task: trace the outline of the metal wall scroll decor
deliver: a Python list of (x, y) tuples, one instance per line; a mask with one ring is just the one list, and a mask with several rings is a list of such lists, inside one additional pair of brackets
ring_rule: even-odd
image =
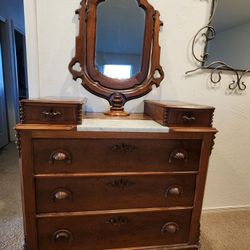
[[(246, 85), (243, 79), (246, 74), (250, 73), (250, 69), (246, 69), (242, 70), (236, 69), (232, 66), (223, 61), (218, 60), (208, 63), (209, 56), (208, 49), (208, 43), (212, 40), (216, 38), (216, 31), (212, 23), (220, 0), (211, 0), (211, 11), (210, 16), (208, 22), (205, 26), (198, 30), (198, 31), (194, 37), (192, 43), (192, 53), (194, 60), (201, 65), (194, 69), (187, 71), (186, 74), (190, 74), (203, 69), (211, 70), (210, 77), (211, 82), (215, 85), (219, 84), (222, 79), (222, 72), (227, 71), (232, 73), (236, 76), (228, 85), (229, 90), (238, 93), (243, 91), (246, 89)], [(204, 50), (201, 55), (197, 55), (197, 51), (196, 47), (198, 43), (200, 45), (201, 38), (205, 43)]]

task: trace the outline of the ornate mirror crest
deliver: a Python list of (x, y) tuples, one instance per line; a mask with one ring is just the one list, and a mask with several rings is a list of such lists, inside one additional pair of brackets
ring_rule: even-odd
[[(224, 60), (219, 60), (211, 61), (209, 52), (208, 47), (212, 40), (216, 39), (216, 35), (218, 35), (215, 29), (213, 21), (217, 17), (217, 13), (218, 5), (222, 3), (226, 5), (229, 2), (225, 0), (211, 0), (211, 12), (208, 23), (197, 32), (193, 39), (192, 44), (192, 54), (194, 61), (201, 65), (192, 70), (186, 72), (186, 74), (193, 73), (199, 70), (206, 69), (211, 70), (210, 79), (212, 83), (216, 85), (216, 84), (220, 83), (222, 79), (222, 75), (223, 71), (227, 71), (233, 73), (235, 77), (230, 83), (228, 87), (230, 91), (233, 91), (237, 93), (244, 91), (246, 89), (246, 85), (244, 81), (243, 82), (243, 77), (250, 72), (250, 69), (237, 69), (233, 66), (229, 65), (229, 63), (222, 61)], [(196, 46), (200, 46), (200, 41), (205, 41), (204, 51), (200, 56), (197, 52)], [(241, 16), (240, 12), (238, 16)], [(250, 14), (249, 19), (250, 21)], [(239, 3), (234, 3), (237, 4)], [(228, 20), (223, 20), (226, 21)]]
[[(160, 28), (163, 24), (160, 20), (160, 14), (149, 4), (147, 0), (83, 0), (81, 3), (81, 8), (76, 11), (79, 16), (80, 26), (79, 35), (76, 39), (76, 52), (75, 56), (71, 61), (69, 65), (69, 69), (73, 76), (73, 80), (81, 79), (83, 87), (92, 93), (107, 100), (111, 107), (110, 112), (105, 113), (111, 115), (128, 115), (124, 110), (124, 104), (128, 101), (145, 95), (151, 91), (153, 85), (159, 86), (164, 77), (164, 73), (160, 63), (160, 57), (159, 34)], [(104, 33), (108, 34), (109, 30), (100, 34), (96, 32), (102, 29), (102, 24), (100, 25), (101, 11), (109, 6), (113, 3), (113, 7), (120, 3), (121, 9), (125, 9), (125, 5), (130, 2), (133, 3), (133, 8), (137, 8), (143, 13), (144, 17), (142, 30), (137, 31), (143, 34), (142, 50), (140, 52), (140, 60), (138, 68), (130, 77), (119, 79), (115, 77), (111, 77), (101, 72), (104, 65), (99, 65), (97, 57), (98, 51), (102, 45), (99, 43), (106, 41), (102, 37)], [(113, 29), (115, 25), (110, 25), (110, 21), (107, 29)], [(126, 25), (131, 17), (129, 14), (127, 20), (122, 26)], [(133, 37), (128, 32), (128, 37), (133, 38)], [(124, 39), (118, 40), (122, 43)], [(116, 13), (114, 9), (112, 13)], [(102, 23), (106, 20), (101, 20)], [(114, 41), (117, 38), (113, 37)], [(118, 26), (120, 34), (121, 31)]]

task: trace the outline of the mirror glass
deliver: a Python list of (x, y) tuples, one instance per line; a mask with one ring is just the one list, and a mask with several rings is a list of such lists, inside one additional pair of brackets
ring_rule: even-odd
[(97, 9), (96, 29), (95, 66), (99, 72), (108, 77), (118, 79), (128, 79), (134, 76), (141, 71), (142, 59), (144, 40), (144, 36), (146, 13), (138, 4), (138, 0), (106, 0), (98, 4)]
[(250, 0), (218, 0), (218, 2), (213, 19), (212, 24), (216, 31), (216, 35), (214, 39), (208, 42), (207, 49), (209, 55), (209, 60), (204, 64), (207, 65), (215, 61), (222, 61), (236, 69), (240, 70), (249, 69), (250, 67)]

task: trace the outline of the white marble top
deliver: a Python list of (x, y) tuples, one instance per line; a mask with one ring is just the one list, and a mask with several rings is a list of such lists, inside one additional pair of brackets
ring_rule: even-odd
[(128, 120), (122, 119), (118, 120), (114, 119), (83, 119), (83, 120), (82, 124), (77, 126), (77, 131), (97, 131), (118, 132), (154, 132), (167, 133), (169, 132), (169, 128), (165, 126), (163, 126), (156, 122), (152, 120)]

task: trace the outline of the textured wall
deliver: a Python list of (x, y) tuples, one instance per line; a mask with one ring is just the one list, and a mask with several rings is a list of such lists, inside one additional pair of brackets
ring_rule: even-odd
[[(195, 0), (149, 0), (160, 11), (164, 26), (160, 36), (162, 51), (161, 62), (165, 72), (166, 76), (160, 88), (154, 90), (144, 98), (151, 99), (165, 99), (180, 100), (216, 106), (214, 125), (219, 131), (213, 153), (211, 157), (204, 206), (208, 208), (238, 206), (250, 206), (250, 197), (249, 193), (250, 187), (250, 174), (248, 158), (250, 150), (250, 138), (248, 128), (250, 121), (250, 106), (249, 89), (243, 95), (232, 95), (227, 92), (227, 84), (232, 78), (231, 73), (224, 76), (220, 86), (214, 88), (209, 82), (209, 74), (204, 71), (192, 76), (185, 77), (185, 72), (193, 67), (190, 49), (191, 39), (198, 29), (205, 24), (210, 10), (209, 1)], [(44, 96), (58, 95), (65, 96), (86, 96), (88, 100), (88, 111), (103, 111), (109, 109), (106, 101), (94, 96), (81, 87), (79, 83), (73, 82), (67, 68), (70, 60), (74, 56), (75, 38), (77, 31), (77, 19), (74, 15), (74, 11), (79, 7), (80, 0), (44, 0), (37, 2), (37, 9), (32, 12), (26, 11), (27, 24), (26, 28), (29, 33), (28, 42), (29, 56), (30, 95), (34, 97), (39, 95)], [(127, 103), (126, 109), (132, 112), (142, 111), (143, 105), (143, 98)], [(26, 10), (35, 7), (33, 0), (25, 0)], [(250, 78), (245, 78), (248, 83), (250, 89)]]

